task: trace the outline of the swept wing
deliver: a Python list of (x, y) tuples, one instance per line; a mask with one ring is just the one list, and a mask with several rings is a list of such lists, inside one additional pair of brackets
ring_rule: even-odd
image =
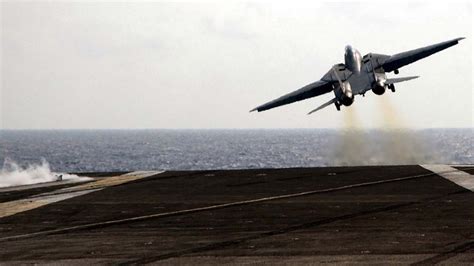
[(457, 38), (452, 40), (451, 40), (432, 45), (412, 50), (396, 54), (391, 56), (385, 60), (382, 66), (385, 72), (390, 72), (398, 69), (404, 66), (424, 58), (455, 45), (464, 38)]
[(333, 91), (332, 83), (320, 80), (305, 86), (302, 88), (295, 91), (282, 96), (274, 100), (259, 106), (251, 110), (250, 112), (255, 111), (261, 112), (269, 109), (299, 101), (306, 99), (324, 94)]

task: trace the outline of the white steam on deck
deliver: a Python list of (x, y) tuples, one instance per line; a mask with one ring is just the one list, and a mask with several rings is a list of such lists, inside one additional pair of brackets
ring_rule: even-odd
[(45, 160), (43, 158), (41, 164), (32, 164), (24, 168), (20, 166), (16, 163), (9, 159), (5, 159), (3, 166), (0, 170), (0, 187), (6, 187), (24, 185), (42, 183), (56, 181), (60, 179), (65, 180), (69, 180), (84, 181), (91, 179), (87, 177), (80, 177), (76, 175), (62, 173), (58, 173), (52, 172), (48, 162)]

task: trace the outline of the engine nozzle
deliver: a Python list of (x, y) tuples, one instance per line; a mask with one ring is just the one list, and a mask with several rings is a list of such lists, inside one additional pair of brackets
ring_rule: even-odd
[(373, 92), (377, 95), (382, 95), (384, 94), (386, 90), (386, 86), (385, 85), (381, 85), (377, 83), (372, 89)]
[(354, 101), (354, 97), (350, 83), (346, 81), (341, 85), (343, 85), (341, 89), (342, 91), (342, 93), (340, 99), (339, 98), (340, 103), (346, 106), (350, 106), (353, 102)]
[(385, 93), (387, 85), (385, 83), (386, 79), (385, 78), (380, 76), (376, 76), (375, 78), (376, 80), (374, 84), (373, 85), (372, 91), (377, 95), (382, 95)]

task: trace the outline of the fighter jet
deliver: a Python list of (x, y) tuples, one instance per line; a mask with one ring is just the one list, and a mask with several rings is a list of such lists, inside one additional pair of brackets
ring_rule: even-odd
[(377, 95), (382, 95), (388, 89), (395, 93), (395, 83), (406, 81), (417, 78), (419, 76), (412, 76), (396, 78), (387, 78), (386, 74), (393, 71), (395, 75), (399, 74), (400, 68), (455, 45), (464, 38), (457, 38), (452, 40), (392, 55), (388, 55), (372, 53), (363, 56), (355, 49), (349, 45), (345, 47), (344, 63), (334, 65), (321, 79), (302, 88), (259, 106), (251, 110), (259, 112), (324, 94), (332, 91), (334, 94), (334, 98), (308, 113), (308, 115), (328, 106), (334, 104), (339, 112), (342, 106), (349, 106), (354, 103), (354, 95), (363, 95), (370, 90)]

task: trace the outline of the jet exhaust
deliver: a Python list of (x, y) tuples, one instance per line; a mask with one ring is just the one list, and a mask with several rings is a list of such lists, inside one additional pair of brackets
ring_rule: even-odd
[(364, 130), (360, 129), (361, 125), (361, 121), (355, 108), (347, 109), (343, 114), (343, 119), (344, 127), (335, 137), (332, 144), (334, 148), (330, 154), (331, 158), (335, 166), (376, 165), (392, 165), (415, 164), (434, 164), (446, 161), (424, 139), (419, 137), (413, 131), (406, 128), (406, 124), (398, 111), (387, 97), (379, 97), (378, 104), (379, 116), (376, 127), (381, 129)]
[(381, 111), (380, 124), (384, 129), (382, 133), (384, 137), (380, 139), (380, 147), (384, 152), (386, 160), (395, 164), (411, 164), (434, 163), (439, 163), (444, 161), (432, 147), (431, 145), (427, 145), (423, 139), (414, 134), (412, 130), (407, 129), (406, 123), (403, 118), (388, 97), (380, 97), (378, 103)]
[(331, 161), (337, 166), (362, 165), (367, 163), (363, 155), (367, 153), (367, 149), (364, 142), (364, 132), (356, 127), (360, 124), (357, 113), (356, 109), (350, 109), (343, 111), (343, 119), (344, 127), (339, 134), (338, 134), (334, 144), (332, 145), (334, 148), (331, 154)]

